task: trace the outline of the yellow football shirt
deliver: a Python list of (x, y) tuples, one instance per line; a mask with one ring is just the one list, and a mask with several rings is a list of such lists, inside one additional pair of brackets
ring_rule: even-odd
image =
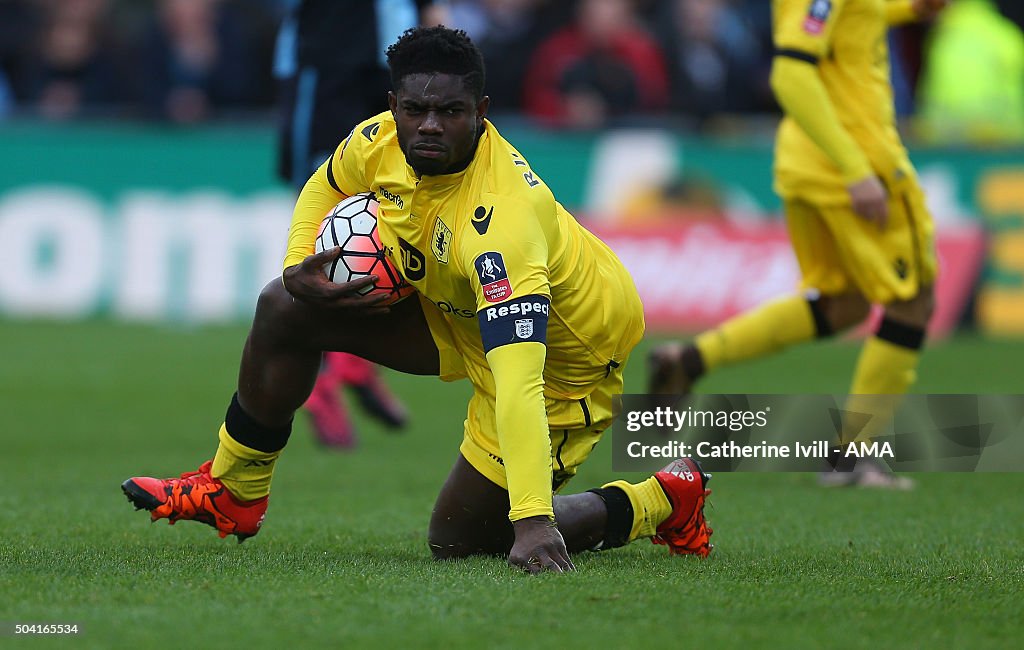
[(575, 400), (588, 396), (614, 366), (622, 362), (644, 333), (642, 306), (632, 279), (612, 251), (578, 223), (558, 202), (522, 156), (487, 121), (472, 161), (464, 171), (448, 175), (416, 177), (399, 148), (393, 116), (387, 111), (359, 124), (312, 178), (300, 196), (290, 232), (286, 267), (299, 262), (313, 251), (316, 230), (325, 213), (344, 196), (372, 190), (380, 202), (378, 219), (381, 242), (407, 281), (443, 314), (474, 390), (497, 403), (497, 432), (508, 481), (513, 519), (551, 513), (551, 475), (549, 434), (543, 400)]
[[(887, 30), (890, 23), (905, 21), (913, 17), (908, 0), (773, 0), (773, 32), (776, 55), (798, 60), (816, 67), (839, 122), (835, 127), (844, 130), (860, 151), (849, 152), (852, 159), (865, 158), (871, 170), (889, 186), (914, 173), (896, 128), (889, 65)], [(846, 178), (834, 159), (826, 153), (788, 114), (782, 121), (777, 134), (775, 156), (775, 190), (785, 198), (802, 198), (818, 204), (841, 204), (849, 202)]]

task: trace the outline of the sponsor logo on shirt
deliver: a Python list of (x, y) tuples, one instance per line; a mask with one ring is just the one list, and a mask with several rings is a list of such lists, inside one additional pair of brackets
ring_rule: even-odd
[(831, 0), (812, 0), (806, 17), (803, 24), (803, 28), (806, 33), (814, 35), (820, 34), (824, 28), (832, 9), (832, 4)]
[(404, 201), (402, 197), (390, 191), (381, 185), (378, 189), (378, 194), (395, 204), (399, 209), (404, 209)]
[(425, 258), (422, 253), (404, 239), (400, 238), (398, 239), (401, 250), (401, 258), (404, 271), (404, 275), (410, 282), (422, 280), (425, 275)]
[(473, 310), (458, 307), (445, 300), (435, 301), (431, 300), (438, 308), (442, 312), (464, 318), (473, 318), (476, 314)]
[(507, 275), (503, 259), (500, 253), (491, 251), (484, 253), (477, 257), (474, 263), (481, 285), (484, 298), (489, 302), (495, 303), (500, 302), (510, 297), (512, 293), (512, 288)]
[(478, 206), (475, 210), (471, 222), (478, 234), (483, 235), (487, 232), (493, 213), (493, 205), (489, 210), (483, 206)]

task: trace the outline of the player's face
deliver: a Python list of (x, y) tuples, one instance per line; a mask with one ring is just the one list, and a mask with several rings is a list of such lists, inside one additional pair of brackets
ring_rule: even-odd
[(396, 121), (398, 141), (409, 165), (420, 175), (437, 175), (457, 172), (465, 168), (473, 156), (478, 136), (482, 131), (489, 100), (486, 96), (479, 102), (475, 101), (472, 93), (465, 88), (461, 77), (447, 74), (412, 74), (405, 77), (396, 93), (389, 93), (390, 109)]

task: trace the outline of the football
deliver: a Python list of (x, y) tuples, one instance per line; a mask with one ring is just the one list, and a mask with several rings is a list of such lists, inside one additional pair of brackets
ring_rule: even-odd
[(346, 198), (331, 209), (320, 226), (315, 245), (316, 254), (335, 247), (342, 247), (342, 254), (323, 268), (331, 282), (342, 283), (370, 275), (377, 275), (379, 279), (375, 284), (359, 292), (364, 295), (379, 293), (387, 294), (390, 298), (383, 304), (391, 304), (404, 298), (414, 291), (387, 257), (380, 241), (377, 226), (377, 215), (379, 203), (373, 193), (365, 192)]

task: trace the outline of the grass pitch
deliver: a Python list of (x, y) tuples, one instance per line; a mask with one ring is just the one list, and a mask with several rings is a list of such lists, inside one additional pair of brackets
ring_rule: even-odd
[[(920, 474), (918, 491), (903, 493), (818, 489), (811, 474), (717, 474), (709, 513), (717, 549), (707, 561), (671, 557), (646, 541), (608, 553), (578, 555), (576, 574), (531, 578), (492, 558), (440, 564), (430, 560), (424, 537), (433, 499), (457, 453), (468, 386), (394, 375), (391, 382), (411, 407), (415, 422), (405, 434), (393, 435), (361, 420), (361, 449), (352, 454), (317, 449), (301, 416), (278, 471), (268, 519), (260, 535), (240, 546), (192, 522), (149, 525), (146, 512), (134, 512), (118, 487), (131, 474), (170, 475), (194, 468), (215, 451), (215, 435), (234, 385), (244, 330), (236, 327), (192, 330), (96, 324), (0, 323), (0, 625), (0, 647), (378, 647), (476, 648), (785, 647), (1010, 647), (1020, 643), (1024, 594), (1024, 475)], [(844, 392), (858, 350), (847, 343), (803, 347), (770, 360), (724, 371), (700, 386), (707, 392)], [(1019, 392), (1024, 343), (960, 339), (930, 348), (920, 370), (920, 392)], [(612, 478), (608, 439), (596, 451), (570, 488), (580, 491)], [(79, 623), (82, 632), (76, 637), (14, 638), (13, 623)], [(642, 390), (640, 362), (630, 368), (631, 389)]]

